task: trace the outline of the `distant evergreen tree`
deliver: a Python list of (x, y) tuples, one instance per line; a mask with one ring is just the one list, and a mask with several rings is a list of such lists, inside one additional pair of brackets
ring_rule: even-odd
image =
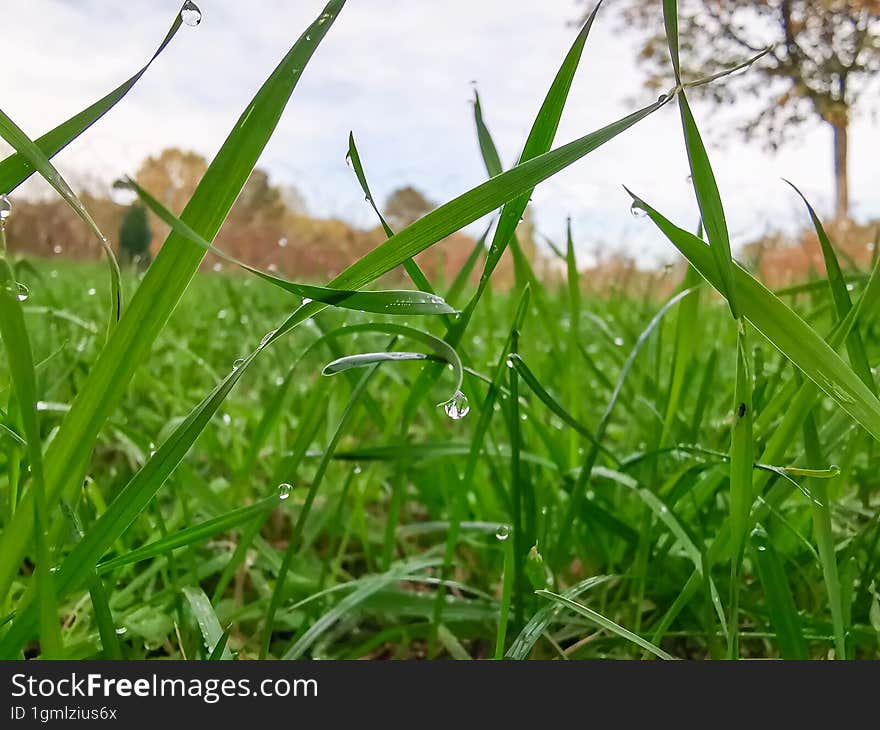
[(148, 222), (146, 208), (140, 205), (132, 205), (125, 214), (120, 229), (119, 239), (121, 255), (124, 260), (131, 262), (137, 261), (146, 263), (149, 259), (149, 247), (152, 237)]

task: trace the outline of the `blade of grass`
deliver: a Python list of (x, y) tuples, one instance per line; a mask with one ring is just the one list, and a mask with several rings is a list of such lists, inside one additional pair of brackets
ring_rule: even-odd
[[(175, 15), (171, 28), (153, 55), (140, 70), (108, 94), (34, 141), (46, 157), (51, 158), (100, 119), (128, 93), (146, 72), (155, 60), (169, 44), (183, 23), (179, 11)], [(17, 152), (0, 161), (0, 193), (9, 193), (30, 177), (36, 169), (26, 156)]]
[(734, 395), (734, 409), (730, 451), (730, 527), (732, 547), (728, 643), (728, 658), (735, 659), (739, 657), (739, 600), (741, 563), (748, 525), (750, 509), (754, 498), (752, 480), (754, 453), (753, 428), (752, 377), (746, 349), (746, 335), (744, 325), (740, 320), (737, 337), (737, 362)]
[[(817, 545), (831, 613), (834, 634), (835, 658), (842, 660), (846, 659), (846, 633), (840, 580), (833, 534), (827, 480), (819, 478), (810, 478), (809, 483), (809, 491), (812, 496), (811, 503), (815, 539)], [(821, 468), (823, 459), (819, 436), (812, 413), (804, 420), (803, 431), (806, 459), (811, 468)]]
[[(203, 638), (206, 655), (211, 656), (223, 640), (224, 632), (210, 601), (204, 592), (200, 588), (191, 586), (183, 586), (182, 591), (197, 622)], [(223, 647), (221, 658), (227, 660), (234, 659), (229, 648)]]
[(800, 620), (783, 563), (764, 529), (759, 526), (752, 533), (751, 542), (754, 548), (753, 553), (759, 579), (763, 587), (771, 624), (775, 632), (781, 656), (786, 659), (809, 659), (808, 651)]
[(537, 590), (536, 594), (556, 602), (589, 619), (603, 628), (620, 637), (635, 644), (658, 657), (667, 660), (673, 660), (674, 657), (640, 636), (633, 633), (599, 613), (565, 596), (557, 594), (547, 590)]
[[(733, 266), (742, 314), (782, 353), (870, 433), (880, 440), (880, 402), (861, 380), (825, 341), (793, 311), (750, 275), (738, 266)], [(723, 284), (714, 258), (704, 243), (688, 232), (677, 227), (637, 197), (633, 196), (639, 206), (644, 208), (657, 226), (711, 285), (721, 292)]]
[(174, 215), (157, 200), (129, 177), (123, 184), (135, 191), (144, 204), (171, 228), (185, 238), (208, 251), (275, 286), (309, 300), (317, 301), (331, 306), (381, 314), (406, 315), (450, 314), (456, 312), (441, 297), (427, 292), (404, 290), (378, 291), (347, 291), (298, 283), (264, 272), (229, 255), (212, 245), (178, 217)]
[(279, 505), (279, 496), (274, 496), (261, 500), (254, 504), (229, 511), (219, 516), (179, 531), (117, 557), (99, 563), (96, 569), (99, 574), (103, 574), (123, 566), (132, 564), (165, 554), (177, 548), (193, 545), (264, 515)]
[(116, 627), (108, 601), (104, 584), (99, 576), (93, 575), (89, 582), (89, 592), (93, 607), (96, 622), (99, 632), (103, 649), (103, 659), (110, 660), (119, 660), (124, 659), (117, 632)]
[[(137, 368), (145, 361), (154, 341), (178, 302), (204, 255), (204, 250), (173, 232), (168, 238), (142, 281), (123, 318), (95, 363), (46, 453), (46, 493), (50, 503), (63, 495), (70, 497), (75, 490), (99, 431), (121, 398)], [(303, 70), (344, 4), (344, 0), (332, 0), (321, 15), (301, 36), (251, 102), (212, 162), (180, 218), (209, 241), (213, 238), (249, 176), (258, 157), (274, 129)], [(33, 528), (33, 522), (26, 510), (19, 510), (0, 538), (0, 595), (5, 595), (17, 570)]]
[(108, 335), (121, 317), (123, 297), (121, 287), (121, 275), (116, 257), (107, 239), (75, 193), (37, 144), (28, 137), (15, 123), (10, 117), (0, 110), (0, 135), (51, 185), (97, 237), (101, 244), (108, 262), (111, 286), (111, 312), (108, 324)]
[[(0, 336), (3, 340), (25, 439), (31, 474), (31, 488), (24, 494), (32, 496), (32, 505), (24, 506), (37, 529), (35, 537), (36, 549), (36, 588), (42, 639), (41, 650), (44, 659), (62, 658), (63, 644), (59, 624), (58, 606), (54, 575), (51, 570), (51, 549), (47, 533), (50, 515), (45, 486), (44, 466), (37, 400), (37, 387), (32, 350), (21, 304), (19, 287), (7, 257), (5, 229), (5, 220), (0, 220)], [(20, 508), (12, 516), (20, 514)]]

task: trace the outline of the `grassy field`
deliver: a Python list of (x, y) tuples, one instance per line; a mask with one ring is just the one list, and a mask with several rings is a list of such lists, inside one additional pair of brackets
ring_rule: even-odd
[[(828, 278), (774, 295), (732, 259), (720, 193), (685, 93), (696, 83), (680, 80), (674, 0), (663, 2), (676, 80), (670, 92), (623, 119), (558, 147), (553, 139), (593, 18), (581, 29), (552, 82), (516, 166), (504, 172), (478, 103), (475, 122), (489, 180), (397, 232), (322, 288), (256, 270), (208, 248), (260, 155), (310, 57), (345, 5), (334, 0), (296, 42), (243, 113), (179, 218), (131, 181), (123, 181), (172, 231), (146, 273), (120, 272), (108, 243), (109, 280), (104, 266), (12, 258), (0, 229), (0, 332), (7, 354), (0, 367), (0, 657), (360, 658), (365, 657), (540, 658), (873, 657), (878, 655), (877, 547), (880, 533), (874, 439), (880, 438), (880, 408), (872, 366), (879, 358), (874, 314), (880, 299), (880, 265), (869, 273), (842, 272), (817, 216), (812, 221), (823, 247)], [(621, 289), (598, 297), (577, 270), (572, 237), (555, 248), (567, 276), (561, 284), (542, 285), (521, 253), (515, 233), (535, 186), (670, 103), (678, 106), (705, 238), (678, 228), (633, 192), (633, 212), (659, 228), (690, 265), (670, 299)], [(9, 192), (36, 170), (102, 239), (103, 235), (49, 159), (125, 96), (140, 75), (36, 141), (0, 112), (0, 133), (18, 152), (0, 163), (0, 191)], [(454, 282), (429, 282), (410, 257), (496, 210), (495, 227)], [(507, 248), (516, 262), (516, 283), (511, 291), (493, 291), (492, 273)], [(415, 289), (376, 289), (375, 283), (402, 266)], [(367, 173), (351, 137), (350, 164), (371, 204)], [(223, 275), (197, 273), (204, 256), (224, 258)]]

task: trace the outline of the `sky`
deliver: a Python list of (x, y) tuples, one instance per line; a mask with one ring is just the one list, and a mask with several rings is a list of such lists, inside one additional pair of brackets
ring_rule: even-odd
[[(440, 204), (485, 180), (473, 123), (473, 88), (479, 88), (484, 115), (506, 167), (514, 163), (544, 96), (578, 29), (571, 24), (586, 7), (575, 0), (444, 0), (438, 3), (397, 0), (349, 0), (310, 62), (260, 162), (276, 183), (296, 185), (314, 216), (342, 218), (365, 228), (376, 222), (345, 159), (349, 130), (353, 131), (376, 199), (382, 200), (398, 186), (411, 184)], [(184, 27), (144, 77), (117, 107), (55, 159), (59, 170), (76, 186), (134, 174), (143, 158), (173, 145), (212, 158), (255, 92), (302, 31), (323, 10), (322, 0), (198, 0), (203, 19), (197, 28)], [(4, 3), (2, 109), (35, 138), (108, 92), (142, 66), (154, 51), (180, 7), (180, 0), (32, 0)], [(677, 111), (671, 104), (540, 186), (533, 196), (532, 208), (538, 231), (556, 241), (563, 240), (566, 217), (570, 215), (581, 261), (588, 263), (595, 251), (623, 253), (649, 264), (673, 259), (673, 249), (648, 220), (631, 216), (624, 184), (684, 228), (693, 228), (697, 220)], [(791, 230), (806, 223), (803, 209), (780, 177), (797, 183), (823, 214), (833, 210), (830, 132), (815, 124), (775, 156), (730, 134), (730, 115), (696, 104), (695, 115), (709, 147), (735, 247), (776, 229)], [(614, 14), (615, 0), (608, 0), (592, 29), (555, 141), (557, 146), (603, 126), (654, 100), (636, 60), (638, 37), (628, 33)], [(858, 118), (851, 129), (851, 185), (855, 218), (880, 217), (880, 171), (870, 150), (879, 149), (880, 127), (868, 118)], [(40, 186), (30, 183), (18, 195), (37, 194)]]

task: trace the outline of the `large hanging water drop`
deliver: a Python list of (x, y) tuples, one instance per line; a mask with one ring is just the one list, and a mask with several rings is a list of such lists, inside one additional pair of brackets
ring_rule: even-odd
[(279, 486), (278, 491), (279, 499), (284, 500), (288, 499), (293, 488), (291, 484), (287, 483), (283, 483)]
[(463, 418), (468, 414), (470, 409), (468, 400), (465, 394), (458, 390), (453, 397), (443, 405), (448, 417), (454, 420), (459, 420)]
[(183, 23), (189, 26), (194, 27), (198, 25), (201, 21), (202, 15), (200, 10), (196, 4), (190, 0), (186, 0), (181, 9), (180, 16)]
[(6, 195), (0, 195), (0, 221), (5, 221), (11, 215), (12, 207), (11, 201), (9, 199)]
[(497, 529), (495, 536), (499, 541), (503, 541), (507, 540), (510, 534), (511, 530), (509, 525), (505, 524), (500, 524)]
[(632, 216), (637, 218), (641, 218), (647, 216), (647, 211), (639, 201), (634, 201), (631, 206), (630, 211)]

